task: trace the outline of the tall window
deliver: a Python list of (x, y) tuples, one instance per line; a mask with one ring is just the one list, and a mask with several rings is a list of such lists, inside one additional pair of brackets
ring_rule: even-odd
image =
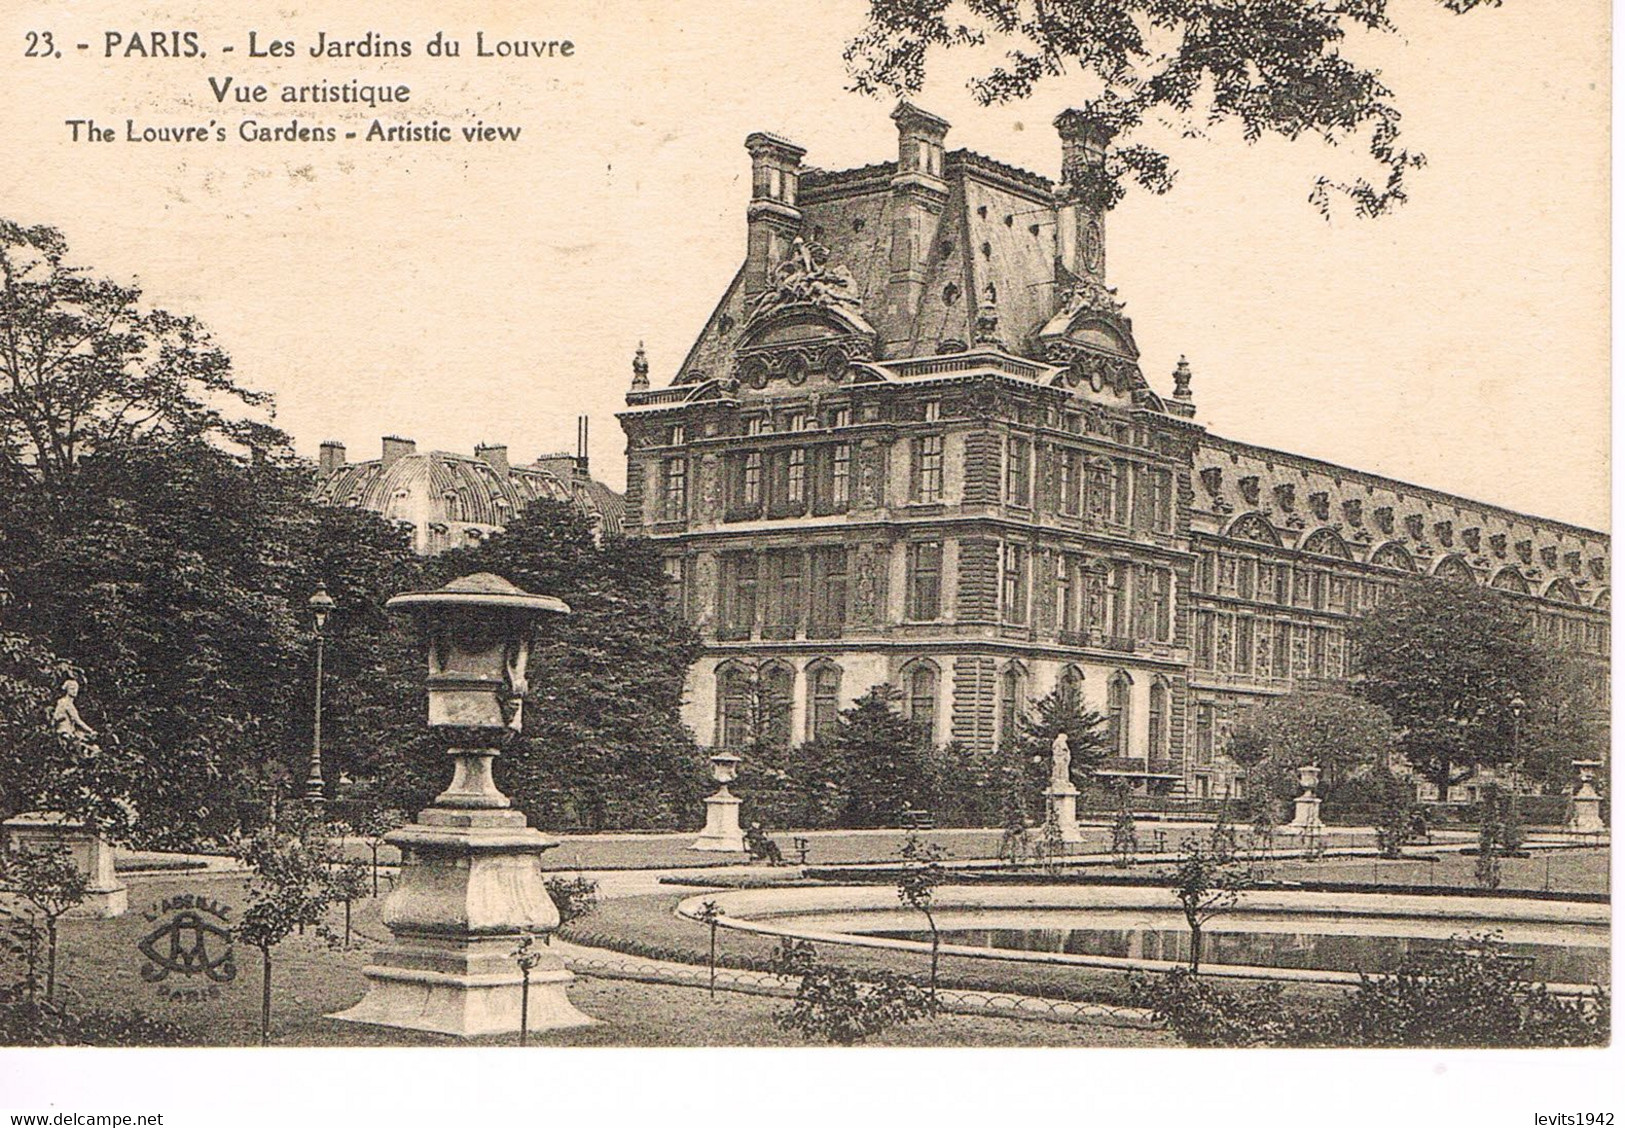
[(1272, 655), (1271, 659), (1272, 675), (1277, 678), (1286, 678), (1291, 676), (1290, 650), (1291, 624), (1285, 620), (1275, 622), (1272, 643)]
[(1132, 467), (1130, 463), (1120, 460), (1113, 460), (1113, 486), (1112, 511), (1109, 519), (1116, 523), (1125, 525), (1129, 523), (1131, 510)]
[(1291, 602), (1290, 593), (1292, 570), (1284, 563), (1275, 565), (1275, 602), (1282, 606), (1289, 606)]
[(942, 485), (943, 436), (939, 435), (927, 435), (914, 438), (911, 442), (911, 470), (910, 497), (913, 502), (923, 504), (933, 504), (941, 501)]
[(1195, 664), (1198, 669), (1209, 670), (1214, 669), (1214, 612), (1206, 610), (1198, 610), (1195, 615)]
[(927, 741), (934, 744), (936, 740), (936, 721), (938, 677), (936, 668), (928, 662), (920, 661), (909, 667), (905, 681), (908, 715), (922, 730)]
[(830, 489), (829, 494), (831, 504), (837, 512), (844, 511), (850, 503), (851, 449), (850, 444), (843, 443), (835, 445), (831, 453)]
[(1077, 516), (1081, 514), (1082, 494), (1083, 460), (1082, 452), (1076, 449), (1067, 449), (1062, 452), (1060, 463), (1060, 495), (1058, 503), (1059, 513), (1069, 516)]
[(1062, 634), (1074, 634), (1078, 630), (1077, 599), (1076, 585), (1074, 581), (1075, 563), (1072, 557), (1059, 552), (1056, 557), (1056, 621)]
[(1006, 542), (1003, 547), (1002, 578), (1002, 607), (1004, 621), (1011, 623), (1025, 623), (1027, 619), (1028, 553), (1027, 546)]
[(664, 459), (663, 464), (664, 483), (662, 511), (662, 520), (679, 520), (685, 517), (687, 512), (687, 459), (680, 457)]
[(1255, 593), (1255, 568), (1256, 562), (1250, 558), (1240, 558), (1237, 563), (1237, 593), (1240, 598), (1248, 600), (1254, 599)]
[(669, 603), (678, 614), (687, 616), (687, 589), (688, 571), (685, 558), (677, 556), (668, 556), (663, 559), (662, 564), (667, 586), (667, 592)]
[(1131, 566), (1124, 562), (1116, 562), (1110, 565), (1109, 587), (1107, 592), (1108, 602), (1107, 613), (1110, 633), (1114, 636), (1123, 637), (1128, 634), (1130, 621), (1130, 576)]
[(1130, 747), (1130, 728), (1131, 720), (1130, 693), (1131, 681), (1125, 671), (1119, 670), (1113, 676), (1108, 686), (1107, 706), (1108, 735), (1117, 756), (1128, 756)]
[(1150, 637), (1159, 642), (1168, 642), (1171, 636), (1171, 591), (1172, 575), (1167, 569), (1155, 568), (1151, 571), (1150, 586), (1150, 606), (1151, 630)]
[(788, 451), (787, 484), (786, 498), (792, 504), (803, 503), (806, 498), (806, 450), (798, 447)]
[(826, 662), (810, 668), (810, 686), (809, 737), (814, 740), (827, 739), (834, 736), (838, 724), (841, 675), (839, 667)]
[(910, 544), (908, 552), (908, 618), (915, 620), (935, 620), (940, 616), (941, 589), (942, 545), (940, 541), (923, 541)]
[(1012, 663), (1007, 665), (1000, 679), (999, 728), (1001, 739), (1007, 741), (1015, 739), (1019, 732), (1019, 721), (1024, 704), (1025, 688), (1024, 672), (1019, 665)]
[(1173, 527), (1173, 482), (1171, 470), (1163, 469), (1150, 470), (1150, 504), (1152, 512), (1153, 528), (1158, 531), (1170, 531)]
[(759, 689), (761, 715), (758, 720), (763, 730), (758, 737), (768, 746), (781, 750), (787, 750), (791, 742), (790, 724), (794, 690), (794, 672), (787, 666), (775, 662), (759, 672)]
[(844, 546), (829, 546), (813, 549), (811, 559), (812, 600), (808, 631), (809, 637), (824, 638), (839, 637), (844, 627), (847, 584), (847, 552)]
[(751, 691), (749, 673), (736, 666), (726, 666), (717, 673), (719, 714), (717, 728), (717, 743), (724, 748), (738, 748), (750, 743)]
[(1031, 506), (1031, 442), (1025, 438), (1010, 437), (1007, 446), (1007, 481), (1006, 502), (1010, 505), (1024, 507)]
[(762, 499), (762, 452), (747, 452), (743, 461), (740, 501), (745, 506), (759, 506)]
[(1254, 619), (1247, 616), (1241, 616), (1236, 619), (1235, 654), (1234, 667), (1237, 673), (1250, 674), (1253, 668), (1254, 642)]
[(1097, 523), (1103, 523), (1111, 520), (1111, 506), (1114, 493), (1112, 464), (1105, 462), (1098, 462), (1090, 465), (1087, 474), (1087, 491), (1086, 514), (1090, 521)]
[(794, 638), (799, 628), (804, 600), (803, 595), (803, 555), (801, 550), (773, 550), (766, 554), (764, 625), (764, 636), (776, 638)]
[(734, 637), (749, 637), (755, 622), (757, 585), (757, 555), (752, 552), (725, 553), (723, 557), (721, 626)]
[(1148, 757), (1152, 759), (1165, 759), (1168, 753), (1167, 744), (1169, 697), (1167, 683), (1159, 676), (1152, 683), (1149, 694), (1148, 737)]

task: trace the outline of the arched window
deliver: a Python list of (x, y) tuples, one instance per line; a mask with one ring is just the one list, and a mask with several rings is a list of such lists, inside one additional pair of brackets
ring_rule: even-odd
[(1477, 580), (1470, 566), (1459, 556), (1450, 556), (1442, 559), (1436, 567), (1433, 574), (1437, 578), (1453, 583), (1476, 586)]
[(1413, 557), (1403, 546), (1390, 542), (1379, 547), (1372, 556), (1371, 563), (1376, 566), (1412, 572), (1416, 571)]
[(1344, 539), (1335, 530), (1323, 528), (1312, 533), (1303, 543), (1303, 551), (1323, 555), (1331, 556), (1347, 560), (1353, 557)]
[(1273, 546), (1280, 546), (1280, 540), (1273, 527), (1267, 520), (1257, 513), (1247, 513), (1237, 518), (1228, 529), (1227, 535), (1232, 538), (1252, 541)]
[(1025, 671), (1019, 663), (1011, 662), (1005, 668), (1001, 676), (999, 694), (999, 731), (1001, 740), (1014, 740), (1018, 734), (1020, 718), (1025, 705)]
[(1558, 578), (1549, 585), (1545, 592), (1545, 598), (1561, 602), (1576, 604), (1580, 602), (1577, 591), (1567, 579)]
[(1125, 670), (1117, 670), (1108, 684), (1107, 705), (1108, 736), (1116, 755), (1125, 757), (1129, 755), (1132, 717), (1130, 690), (1133, 682)]
[(1057, 683), (1058, 687), (1075, 702), (1081, 707), (1084, 697), (1084, 675), (1081, 669), (1075, 665), (1068, 665), (1062, 670)]
[(839, 666), (827, 661), (809, 667), (810, 708), (808, 715), (808, 738), (815, 740), (828, 739), (834, 736), (838, 724), (841, 680), (842, 674)]
[(715, 743), (722, 748), (738, 748), (748, 743), (750, 737), (751, 707), (751, 673), (741, 666), (731, 663), (718, 668), (716, 675), (718, 712)]
[(764, 730), (760, 735), (764, 743), (771, 747), (782, 750), (788, 749), (791, 741), (791, 715), (794, 691), (794, 670), (782, 662), (775, 662), (761, 668), (759, 686), (761, 715), (757, 720)]
[(925, 659), (908, 664), (903, 671), (903, 684), (908, 717), (921, 727), (928, 742), (935, 744), (937, 736), (936, 714), (939, 679), (937, 665)]
[(1500, 590), (1523, 594), (1529, 594), (1529, 588), (1527, 582), (1517, 569), (1509, 566), (1501, 569), (1493, 578), (1491, 582), (1491, 587)]
[(1159, 674), (1153, 681), (1149, 693), (1148, 738), (1148, 759), (1166, 759), (1168, 755), (1167, 736), (1169, 729), (1168, 718), (1170, 697), (1168, 682)]

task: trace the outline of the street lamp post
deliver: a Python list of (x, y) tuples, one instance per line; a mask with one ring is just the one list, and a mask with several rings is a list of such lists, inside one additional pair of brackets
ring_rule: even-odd
[(336, 604), (328, 594), (324, 584), (319, 584), (307, 603), (313, 619), (316, 646), (313, 739), (308, 774), (305, 783), (305, 799), (314, 811), (320, 812), (325, 801), (322, 767), (322, 692), (325, 631), (329, 616)]

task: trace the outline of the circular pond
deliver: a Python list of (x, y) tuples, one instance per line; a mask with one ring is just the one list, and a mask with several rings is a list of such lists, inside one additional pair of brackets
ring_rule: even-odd
[[(1564, 992), (1610, 982), (1608, 905), (1584, 902), (1395, 894), (1317, 893), (1272, 890), (1249, 892), (1233, 911), (1211, 920), (1204, 928), (1203, 968), (1213, 975), (1346, 983), (1395, 969), (1404, 959), (1440, 950), (1451, 937), (1495, 932), (1513, 957), (1529, 962), (1531, 975)], [(1153, 970), (1185, 963), (1189, 956), (1189, 930), (1166, 889), (1155, 887), (1085, 886), (944, 886), (935, 891), (935, 912), (944, 952), (973, 958)], [(703, 899), (717, 900), (726, 927), (829, 943), (915, 951), (927, 949), (930, 937), (921, 914), (901, 907), (889, 886), (736, 890), (684, 901), (678, 912), (690, 916)]]

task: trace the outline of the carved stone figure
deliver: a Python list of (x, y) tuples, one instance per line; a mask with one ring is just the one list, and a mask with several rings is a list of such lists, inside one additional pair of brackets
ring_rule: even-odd
[(55, 730), (59, 735), (86, 742), (93, 739), (98, 735), (97, 731), (82, 719), (76, 707), (75, 700), (80, 691), (79, 683), (74, 679), (70, 678), (63, 683), (61, 695), (54, 704), (52, 714), (52, 723)]
[(1052, 757), (1051, 790), (1062, 791), (1071, 786), (1070, 769), (1071, 756), (1068, 735), (1064, 730), (1057, 734), (1052, 743)]

